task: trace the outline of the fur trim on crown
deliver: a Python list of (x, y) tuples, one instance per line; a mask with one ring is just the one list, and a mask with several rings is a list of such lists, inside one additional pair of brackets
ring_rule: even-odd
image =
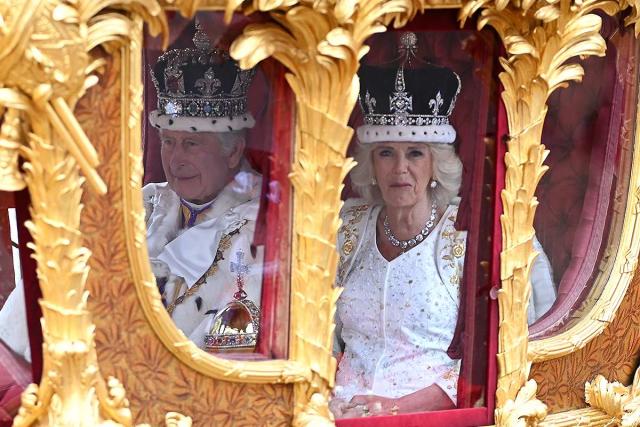
[(231, 118), (227, 117), (189, 117), (160, 114), (159, 110), (154, 110), (149, 115), (149, 120), (152, 126), (158, 129), (192, 132), (212, 132), (216, 133), (229, 132), (244, 129), (251, 128), (255, 125), (255, 121), (252, 115), (248, 112), (239, 116)]
[(365, 125), (358, 127), (357, 132), (358, 139), (362, 143), (391, 142), (420, 142), (443, 143), (450, 144), (454, 142), (456, 138), (456, 131), (450, 124), (442, 124), (440, 125), (414, 126), (390, 125)]

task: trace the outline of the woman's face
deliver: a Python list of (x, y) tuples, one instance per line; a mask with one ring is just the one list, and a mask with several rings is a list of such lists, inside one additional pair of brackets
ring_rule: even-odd
[(391, 207), (410, 207), (427, 198), (427, 188), (432, 177), (433, 168), (431, 151), (426, 144), (409, 142), (377, 143), (372, 153), (372, 158), (374, 175), (386, 206)]

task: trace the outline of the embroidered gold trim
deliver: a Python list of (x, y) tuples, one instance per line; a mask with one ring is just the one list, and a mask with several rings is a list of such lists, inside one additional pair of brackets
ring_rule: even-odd
[(455, 222), (457, 215), (457, 210), (455, 215), (450, 215), (447, 219), (448, 223), (444, 225), (441, 236), (449, 242), (443, 247), (441, 258), (445, 261), (445, 264), (455, 272), (449, 279), (450, 283), (458, 288), (462, 273), (462, 268), (458, 259), (463, 258), (465, 253), (465, 241), (460, 237), (461, 232), (455, 229), (452, 224)]
[(219, 269), (218, 262), (224, 258), (224, 253), (231, 245), (231, 237), (234, 235), (239, 234), (240, 229), (249, 221), (245, 219), (237, 228), (226, 234), (222, 237), (218, 246), (214, 260), (212, 264), (206, 272), (202, 276), (192, 287), (187, 289), (184, 293), (173, 301), (167, 308), (167, 311), (171, 316), (177, 305), (181, 304), (186, 299), (196, 293), (201, 286), (206, 283), (207, 279), (215, 274)]
[(345, 213), (347, 215), (351, 215), (348, 223), (343, 225), (338, 231), (338, 232), (343, 234), (345, 238), (344, 242), (341, 247), (342, 251), (339, 258), (339, 263), (337, 277), (337, 283), (342, 284), (346, 272), (345, 269), (345, 256), (349, 256), (355, 248), (355, 244), (358, 238), (356, 231), (358, 227), (354, 226), (361, 221), (362, 217), (369, 207), (368, 205), (360, 205), (349, 208)]

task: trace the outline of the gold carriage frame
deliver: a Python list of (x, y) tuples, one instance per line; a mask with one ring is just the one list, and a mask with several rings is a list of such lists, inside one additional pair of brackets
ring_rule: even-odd
[[(134, 424), (122, 384), (117, 379), (101, 377), (95, 346), (94, 320), (87, 306), (90, 251), (84, 245), (81, 231), (83, 184), (86, 180), (95, 198), (106, 197), (107, 187), (98, 170), (100, 157), (73, 112), (77, 102), (97, 80), (93, 73), (107, 63), (91, 55), (97, 45), (121, 60), (120, 117), (120, 188), (128, 264), (142, 308), (158, 339), (182, 362), (213, 379), (256, 384), (293, 383), (293, 425), (331, 425), (328, 398), (336, 367), (331, 349), (335, 303), (340, 292), (332, 287), (337, 258), (335, 247), (342, 182), (354, 162), (345, 155), (353, 130), (346, 125), (358, 95), (357, 70), (369, 36), (391, 26), (402, 27), (418, 13), (431, 8), (458, 8), (461, 23), (478, 14), (478, 27), (493, 26), (506, 47), (507, 57), (500, 60), (504, 70), (500, 75), (509, 128), (502, 224), (501, 289), (498, 294), (500, 319), (495, 420), (497, 426), (527, 425), (542, 421), (556, 425), (631, 421), (640, 416), (632, 401), (640, 392), (640, 378), (627, 388), (599, 377), (584, 390), (591, 408), (549, 415), (545, 405), (536, 398), (536, 382), (528, 379), (530, 363), (559, 357), (583, 347), (611, 322), (635, 271), (640, 243), (640, 132), (634, 136), (633, 162), (619, 248), (599, 300), (570, 329), (557, 336), (529, 343), (526, 313), (530, 292), (528, 273), (535, 255), (532, 244), (536, 186), (547, 168), (543, 164), (548, 152), (540, 141), (550, 93), (582, 78), (583, 68), (571, 59), (605, 54), (605, 43), (599, 33), (602, 20), (592, 12), (599, 10), (611, 15), (632, 9), (626, 23), (640, 32), (639, 0), (441, 0), (322, 0), (313, 2), (297, 0), (166, 1), (146, 0), (0, 0), (0, 104), (4, 118), (0, 132), (0, 189), (11, 192), (29, 187), (32, 219), (27, 225), (31, 232), (42, 296), (44, 373), (40, 385), (31, 385), (25, 392), (15, 425), (97, 425), (110, 420), (120, 425)], [(141, 59), (143, 22), (154, 33), (168, 34), (165, 10), (177, 9), (186, 17), (198, 10), (225, 10), (228, 18), (233, 12), (269, 12), (272, 22), (249, 25), (232, 46), (231, 55), (249, 68), (271, 55), (288, 69), (287, 80), (296, 97), (296, 137), (291, 179), (294, 191), (289, 359), (263, 362), (231, 361), (205, 355), (175, 329), (161, 304), (147, 260), (141, 192), (141, 120), (142, 102)], [(190, 417), (168, 412), (166, 425), (191, 425)], [(310, 319), (303, 314), (313, 309), (320, 319)], [(26, 160), (20, 170), (19, 158)]]

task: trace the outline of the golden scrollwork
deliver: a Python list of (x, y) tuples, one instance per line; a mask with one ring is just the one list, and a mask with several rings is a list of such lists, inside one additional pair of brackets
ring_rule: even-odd
[[(503, 192), (501, 289), (499, 293), (500, 321), (496, 425), (532, 425), (546, 417), (546, 406), (536, 398), (536, 382), (527, 380), (529, 369), (526, 309), (530, 294), (529, 271), (536, 255), (532, 244), (537, 184), (546, 170), (544, 162), (548, 152), (540, 142), (547, 100), (553, 91), (581, 78), (584, 70), (572, 59), (606, 53), (596, 9), (612, 14), (626, 8), (633, 9), (626, 22), (640, 32), (639, 2), (626, 0), (472, 0), (465, 3), (418, 0), (320, 0), (313, 2), (293, 0), (165, 0), (161, 6), (154, 0), (75, 0), (2, 0), (0, 6), (0, 105), (3, 119), (0, 131), (0, 189), (17, 190), (27, 185), (31, 193), (33, 220), (29, 223), (43, 296), (44, 378), (26, 389), (16, 427), (33, 424), (74, 425), (81, 419), (87, 426), (110, 421), (121, 426), (133, 424), (125, 389), (117, 378), (102, 379), (97, 363), (92, 322), (85, 289), (90, 251), (83, 246), (79, 228), (83, 181), (100, 194), (108, 190), (96, 170), (100, 159), (73, 114), (74, 104), (96, 80), (93, 73), (103, 62), (92, 58), (90, 50), (100, 45), (111, 51), (125, 44), (132, 59), (123, 69), (123, 81), (128, 87), (124, 101), (123, 160), (127, 236), (133, 236), (127, 248), (143, 307), (160, 338), (176, 356), (207, 375), (239, 382), (294, 382), (296, 425), (331, 425), (333, 420), (327, 405), (337, 363), (332, 355), (333, 317), (339, 290), (332, 287), (337, 264), (335, 245), (343, 180), (354, 163), (345, 156), (353, 131), (346, 125), (357, 98), (359, 60), (367, 53), (366, 38), (391, 26), (401, 27), (426, 7), (460, 6), (462, 23), (479, 11), (478, 27), (492, 26), (502, 38), (509, 57), (500, 61), (505, 71), (500, 76), (509, 123), (506, 184)], [(140, 193), (142, 171), (139, 138), (142, 104), (140, 49), (143, 19), (154, 33), (168, 30), (162, 7), (179, 9), (185, 16), (192, 16), (198, 8), (219, 8), (225, 5), (228, 17), (236, 10), (269, 12), (272, 21), (249, 25), (230, 51), (243, 67), (251, 67), (271, 55), (288, 68), (287, 80), (296, 96), (297, 135), (291, 179), (294, 190), (294, 205), (290, 361), (267, 361), (260, 369), (255, 362), (210, 361), (200, 364), (203, 353), (176, 331), (160, 303), (147, 261)], [(585, 419), (614, 418), (623, 425), (639, 424), (638, 373), (633, 385), (626, 388), (598, 377), (585, 391), (592, 408), (579, 413)], [(165, 425), (184, 427), (191, 425), (191, 418), (169, 412)], [(634, 271), (638, 260), (631, 256), (624, 268)], [(20, 155), (26, 160), (22, 172), (18, 167)], [(569, 421), (557, 415), (559, 425)]]
[(18, 191), (23, 189), (26, 185), (23, 177), (18, 168), (19, 150), (23, 139), (20, 118), (20, 111), (9, 107), (3, 115), (3, 122), (0, 128), (0, 187), (4, 191)]
[[(528, 349), (528, 330), (526, 313), (531, 291), (529, 272), (536, 254), (531, 244), (534, 235), (533, 220), (538, 203), (535, 192), (538, 183), (547, 168), (543, 163), (548, 153), (541, 141), (542, 129), (547, 110), (547, 101), (552, 92), (572, 81), (581, 81), (584, 71), (579, 63), (569, 61), (574, 58), (605, 54), (606, 45), (600, 34), (601, 18), (592, 12), (598, 9), (612, 15), (620, 10), (619, 2), (598, 0), (549, 2), (545, 1), (471, 0), (463, 6), (460, 13), (462, 23), (479, 10), (478, 29), (490, 25), (497, 31), (504, 43), (509, 58), (500, 60), (505, 71), (499, 75), (504, 88), (502, 95), (508, 117), (509, 131), (508, 151), (505, 157), (506, 167), (506, 181), (502, 196), (504, 211), (501, 217), (503, 248), (501, 255), (501, 275), (502, 287), (498, 294), (500, 321), (498, 359), (499, 375), (497, 392), (496, 424), (509, 426), (513, 420), (511, 416), (504, 417), (503, 411), (517, 412), (518, 395), (527, 388), (527, 404), (535, 400), (535, 382), (530, 381), (525, 384), (529, 372)], [(539, 411), (535, 416), (540, 420), (546, 415), (546, 411)]]
[(592, 408), (600, 410), (605, 414), (610, 417), (610, 425), (618, 425), (624, 427), (640, 426), (640, 370), (636, 370), (633, 382), (630, 386), (624, 386), (618, 382), (608, 382), (605, 377), (599, 375), (591, 382), (585, 383), (585, 400)]
[[(159, 5), (152, 0), (133, 1), (122, 7), (118, 2), (82, 1), (77, 2), (29, 0), (1, 2), (0, 9), (2, 30), (0, 36), (0, 104), (3, 108), (3, 124), (0, 149), (3, 189), (19, 189), (25, 182), (30, 192), (32, 220), (26, 224), (33, 238), (33, 249), (42, 293), (43, 375), (40, 385), (31, 384), (22, 395), (22, 406), (14, 422), (15, 427), (36, 424), (68, 426), (75, 425), (97, 425), (107, 421), (115, 425), (132, 425), (132, 418), (123, 387), (116, 378), (102, 379), (97, 363), (94, 340), (94, 327), (87, 306), (88, 294), (85, 289), (90, 251), (82, 245), (82, 236), (79, 231), (82, 185), (85, 179), (97, 193), (103, 194), (108, 190), (95, 169), (100, 160), (73, 113), (74, 104), (97, 79), (91, 74), (99, 64), (91, 59), (90, 50), (105, 42), (126, 41), (126, 29), (119, 25), (130, 21), (129, 13), (141, 15), (148, 19), (152, 31), (166, 31), (166, 21)], [(18, 170), (17, 155), (24, 157), (23, 173)]]
[(537, 385), (534, 380), (529, 380), (518, 392), (515, 400), (509, 400), (502, 406), (496, 409), (495, 418), (496, 425), (501, 426), (525, 426), (535, 424), (537, 421), (545, 418), (547, 414), (547, 410), (546, 405), (536, 398)]

